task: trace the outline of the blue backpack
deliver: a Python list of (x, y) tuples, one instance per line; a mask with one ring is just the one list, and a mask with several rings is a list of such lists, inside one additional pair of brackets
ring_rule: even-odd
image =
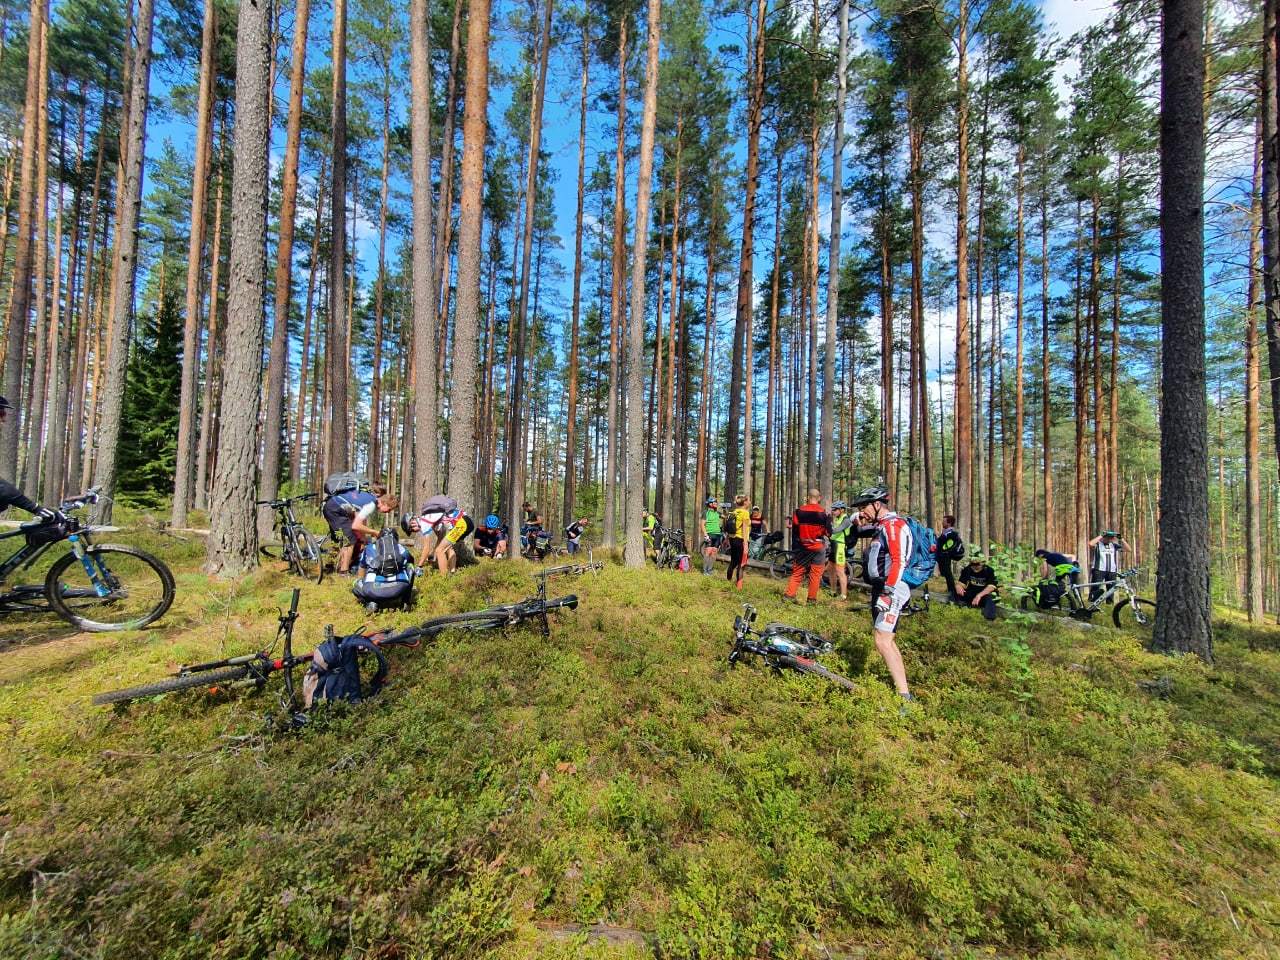
[[(366, 696), (372, 696), (380, 690), (387, 676), (389, 665), (385, 655), (369, 638), (358, 633), (345, 637), (326, 640), (317, 647), (303, 681), (303, 694), (305, 706), (310, 709), (316, 702), (340, 700), (356, 703)], [(363, 651), (374, 656), (377, 666), (376, 671), (362, 690), (359, 657)]]
[(902, 578), (910, 587), (915, 588), (927, 582), (936, 568), (938, 548), (935, 531), (911, 517), (904, 517), (912, 535), (912, 552), (906, 563)]

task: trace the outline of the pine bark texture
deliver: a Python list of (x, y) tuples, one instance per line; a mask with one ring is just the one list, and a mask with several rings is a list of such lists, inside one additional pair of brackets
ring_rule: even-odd
[(474, 508), (476, 465), (475, 371), (477, 354), (476, 342), (481, 322), (480, 284), (481, 248), (483, 221), (484, 157), (487, 126), (489, 31), (490, 0), (472, 0), (469, 9), (466, 56), (467, 68), (464, 115), (458, 240), (457, 295), (450, 398), (450, 452), (447, 491), (465, 508)]
[(1203, 201), (1204, 162), (1203, 61), (1204, 0), (1164, 0), (1161, 42), (1161, 106), (1160, 121), (1162, 343), (1160, 541), (1157, 582), (1161, 589), (1152, 646), (1162, 652), (1192, 652), (1212, 662), (1207, 426), (1205, 354)]
[(437, 417), (436, 336), (436, 285), (433, 243), (433, 220), (430, 163), (431, 90), (428, 0), (412, 0), (410, 15), (411, 54), (411, 124), (413, 235), (412, 245), (413, 349), (414, 367), (413, 404), (413, 483), (419, 504), (436, 491), (439, 480)]
[(270, 135), (271, 6), (268, 0), (241, 0), (237, 28), (237, 75), (226, 338), (220, 428), (214, 482), (211, 494), (211, 520), (206, 571), (219, 576), (238, 576), (256, 566), (258, 541), (254, 514), (244, 506), (254, 500), (257, 460), (256, 429), (260, 413), (264, 324), (266, 217), (269, 177), (268, 158)]

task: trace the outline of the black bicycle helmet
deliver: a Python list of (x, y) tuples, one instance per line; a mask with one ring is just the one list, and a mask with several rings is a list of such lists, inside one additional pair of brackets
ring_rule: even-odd
[(413, 536), (418, 532), (416, 521), (417, 518), (411, 513), (402, 513), (400, 519), (400, 526), (403, 532), (409, 536)]
[(14, 409), (14, 406), (4, 396), (0, 395), (0, 411)]
[(853, 507), (862, 507), (877, 502), (888, 502), (889, 498), (889, 490), (885, 487), (880, 485), (867, 488), (862, 491), (853, 498), (851, 502)]

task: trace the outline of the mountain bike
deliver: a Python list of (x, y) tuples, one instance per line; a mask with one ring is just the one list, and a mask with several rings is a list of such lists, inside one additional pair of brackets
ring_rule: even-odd
[[(285, 690), (281, 703), (292, 712), (296, 710), (293, 668), (310, 664), (316, 651), (295, 654), (291, 645), (301, 590), (294, 588), (288, 612), (279, 613), (276, 639), (268, 649), (226, 659), (181, 667), (176, 675), (162, 681), (96, 694), (92, 703), (99, 705), (118, 704), (183, 690), (203, 688), (212, 692), (231, 687), (253, 685), (261, 690), (272, 673), (283, 673)], [(577, 607), (577, 598), (573, 595), (548, 601), (541, 592), (539, 597), (482, 611), (443, 616), (397, 632), (372, 632), (363, 634), (380, 648), (395, 646), (418, 647), (423, 640), (432, 638), (444, 630), (454, 628), (478, 630), (497, 628), (540, 617), (544, 632), (549, 633), (546, 614), (553, 609)], [(325, 627), (326, 641), (334, 637), (332, 624)], [(278, 657), (275, 652), (277, 646), (283, 647)]]
[[(1131, 581), (1139, 573), (1139, 567), (1117, 573), (1115, 581), (1101, 581), (1067, 585), (1063, 594), (1068, 600), (1068, 616), (1088, 623), (1105, 602), (1112, 604), (1112, 619), (1115, 627), (1149, 639), (1153, 631), (1157, 606), (1155, 601), (1139, 597)], [(1035, 610), (1038, 606), (1032, 593), (1025, 593), (1019, 603), (1023, 610)], [(1086, 600), (1088, 588), (1103, 587), (1095, 599)]]
[(656, 549), (655, 554), (655, 562), (658, 569), (677, 569), (679, 565), (681, 556), (687, 556), (687, 549), (683, 529), (658, 528), (654, 533)]
[(552, 550), (552, 536), (542, 528), (526, 526), (522, 528), (520, 539), (521, 555), (527, 559), (543, 560)]
[(260, 546), (260, 552), (269, 558), (286, 560), (294, 573), (317, 584), (323, 581), (325, 553), (321, 540), (304, 527), (296, 516), (293, 505), (299, 502), (316, 499), (317, 493), (308, 493), (293, 497), (263, 501), (254, 501), (256, 505), (270, 507), (275, 513), (275, 529), (279, 531), (281, 541), (279, 545), (271, 544)]
[(52, 562), (42, 584), (16, 585), (0, 596), (0, 614), (52, 611), (84, 631), (115, 631), (141, 628), (157, 620), (171, 607), (175, 589), (173, 575), (161, 560), (132, 546), (92, 543), (95, 528), (69, 515), (104, 498), (96, 488), (61, 503), (61, 515), (27, 522), (14, 531), (0, 533), (0, 540), (23, 536), (23, 545), (0, 564), (0, 581), (5, 581), (19, 569), (31, 567), (37, 559), (57, 543), (67, 542), (69, 551)]
[(752, 628), (758, 613), (751, 604), (744, 604), (742, 614), (734, 618), (734, 645), (727, 660), (733, 666), (748, 657), (758, 657), (778, 674), (785, 669), (822, 678), (850, 691), (856, 689), (855, 684), (847, 678), (831, 671), (816, 661), (816, 657), (830, 652), (833, 646), (818, 634), (800, 628), (779, 623), (768, 623), (759, 633)]
[(565, 564), (546, 568), (534, 574), (535, 578), (546, 578), (561, 575), (575, 575), (579, 576), (587, 574), (597, 575), (604, 569), (604, 563), (593, 560), (592, 549), (587, 548), (587, 564)]

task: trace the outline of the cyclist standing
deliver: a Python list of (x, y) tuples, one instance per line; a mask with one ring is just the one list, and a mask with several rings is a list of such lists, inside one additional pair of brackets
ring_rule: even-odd
[(1107, 530), (1091, 540), (1088, 545), (1091, 551), (1090, 602), (1094, 602), (1104, 591), (1104, 585), (1115, 582), (1119, 569), (1121, 552), (1130, 550), (1129, 545), (1116, 531)]
[(750, 511), (748, 505), (748, 497), (744, 494), (738, 494), (735, 498), (733, 510), (734, 526), (729, 538), (730, 546), (730, 561), (726, 579), (734, 582), (738, 590), (742, 589), (745, 575), (746, 537), (750, 527)]
[(828, 555), (830, 563), (832, 585), (836, 590), (838, 597), (841, 601), (847, 601), (848, 580), (846, 571), (847, 551), (847, 539), (855, 518), (847, 513), (847, 507), (844, 501), (836, 501), (832, 506), (832, 530)]
[(865, 570), (867, 579), (872, 586), (873, 635), (876, 647), (888, 668), (897, 691), (904, 701), (911, 702), (915, 699), (910, 691), (901, 654), (894, 637), (902, 608), (910, 599), (911, 591), (903, 576), (913, 550), (912, 534), (906, 519), (895, 513), (890, 507), (888, 490), (883, 485), (863, 490), (853, 501), (862, 522), (872, 526), (872, 542), (866, 553)]
[(807, 576), (808, 582), (807, 602), (816, 603), (827, 558), (827, 539), (831, 533), (831, 517), (821, 508), (821, 492), (812, 488), (807, 494), (807, 502), (793, 512), (790, 523), (793, 542), (793, 565), (785, 596), (789, 600), (795, 601), (798, 588)]
[(964, 558), (964, 542), (955, 527), (956, 519), (953, 515), (944, 515), (942, 519), (942, 527), (937, 533), (937, 556), (938, 566), (943, 575), (947, 585), (949, 596), (953, 597), (957, 595), (953, 563)]
[(656, 557), (655, 533), (660, 521), (656, 515), (645, 509), (642, 514), (642, 528), (644, 545), (647, 551), (654, 552)]
[[(15, 506), (47, 522), (63, 518), (62, 512), (41, 506), (27, 496), (11, 482), (0, 478), (0, 512), (11, 506)], [(4, 423), (9, 410), (17, 409), (4, 397), (0, 395), (0, 424)]]
[(704, 575), (711, 575), (714, 570), (715, 556), (719, 551), (723, 538), (723, 524), (716, 497), (708, 497), (705, 503), (704, 515), (700, 522), (702, 537), (702, 548), (703, 560), (702, 571)]
[(583, 533), (590, 524), (589, 518), (579, 518), (565, 528), (566, 544), (566, 549), (570, 555), (576, 554), (580, 546), (580, 540)]

